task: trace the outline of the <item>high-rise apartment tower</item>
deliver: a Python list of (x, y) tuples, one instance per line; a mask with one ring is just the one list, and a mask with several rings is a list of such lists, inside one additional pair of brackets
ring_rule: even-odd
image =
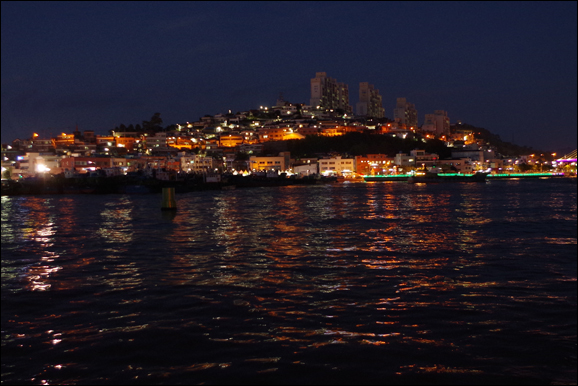
[(348, 87), (346, 84), (337, 82), (336, 80), (327, 76), (326, 72), (317, 72), (315, 78), (311, 79), (311, 96), (310, 103), (313, 108), (319, 106), (324, 109), (341, 109), (347, 113), (351, 113), (352, 109), (349, 103), (349, 96)]
[(361, 82), (359, 86), (359, 101), (356, 105), (356, 114), (361, 116), (365, 116), (379, 118), (384, 118), (385, 114), (384, 109), (382, 103), (382, 98), (378, 90), (372, 85), (367, 82)]
[(398, 121), (403, 124), (408, 128), (417, 128), (417, 122), (418, 124), (417, 115), (417, 111), (414, 104), (407, 102), (406, 98), (397, 98), (396, 108), (394, 110), (394, 120)]
[(435, 110), (433, 114), (426, 114), (424, 123), (422, 126), (422, 131), (432, 133), (439, 137), (450, 134), (450, 121), (446, 111), (442, 110)]

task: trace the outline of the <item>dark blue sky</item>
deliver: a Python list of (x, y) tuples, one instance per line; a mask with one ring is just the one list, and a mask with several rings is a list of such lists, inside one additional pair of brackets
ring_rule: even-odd
[(359, 82), (370, 82), (381, 91), (387, 118), (392, 118), (396, 97), (405, 97), (417, 107), (420, 126), (426, 113), (446, 109), (452, 123), (458, 120), (488, 129), (508, 141), (550, 151), (577, 146), (577, 2), (173, 2), (26, 2), (1, 2), (1, 21), (2, 142), (31, 137), (32, 131), (47, 135), (72, 131), (77, 123), (80, 130), (94, 130), (100, 135), (120, 124), (140, 123), (159, 111), (165, 124), (196, 120), (206, 114), (246, 110), (274, 104), (281, 91), (288, 102), (309, 103), (311, 80), (319, 70), (349, 85), (351, 105), (357, 103)]

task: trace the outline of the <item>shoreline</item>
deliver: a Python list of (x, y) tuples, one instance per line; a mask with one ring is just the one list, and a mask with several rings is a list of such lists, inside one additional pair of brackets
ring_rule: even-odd
[(307, 178), (294, 178), (282, 176), (276, 177), (240, 176), (221, 176), (220, 181), (214, 182), (206, 182), (203, 177), (197, 175), (181, 180), (161, 180), (153, 178), (129, 178), (125, 176), (103, 177), (64, 178), (56, 177), (27, 179), (20, 181), (2, 180), (2, 196), (40, 195), (79, 194), (156, 194), (161, 193), (163, 188), (169, 187), (174, 188), (176, 193), (181, 193), (210, 190), (230, 190), (240, 188), (269, 187), (296, 185), (317, 185), (337, 182), (337, 178), (331, 177)]
[[(1, 196), (40, 195), (78, 194), (160, 194), (163, 188), (173, 187), (176, 193), (181, 193), (210, 190), (231, 190), (239, 188), (272, 187), (295, 185), (313, 185), (339, 183), (397, 182), (408, 182), (409, 175), (381, 176), (368, 176), (352, 179), (332, 177), (313, 177), (298, 178), (282, 176), (276, 177), (238, 176), (224, 174), (219, 182), (206, 182), (202, 176), (192, 176), (183, 180), (160, 180), (152, 178), (127, 178), (126, 176), (102, 177), (63, 178), (58, 177), (26, 179), (21, 181), (3, 180)], [(562, 173), (513, 173), (511, 174), (488, 174), (486, 181), (499, 180), (511, 180), (562, 179), (570, 181), (576, 181), (576, 176), (569, 176)]]

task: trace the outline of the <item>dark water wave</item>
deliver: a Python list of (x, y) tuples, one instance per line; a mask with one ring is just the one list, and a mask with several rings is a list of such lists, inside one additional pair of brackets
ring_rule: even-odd
[(251, 189), (222, 192), (187, 193), (177, 197), (178, 211), (172, 214), (160, 211), (160, 196), (109, 195), (105, 196), (2, 197), (2, 382), (26, 384), (223, 384), (309, 384), (313, 383), (444, 384), (557, 384), (576, 383), (576, 185), (542, 181), (494, 181), (488, 184), (420, 185), (376, 183)]

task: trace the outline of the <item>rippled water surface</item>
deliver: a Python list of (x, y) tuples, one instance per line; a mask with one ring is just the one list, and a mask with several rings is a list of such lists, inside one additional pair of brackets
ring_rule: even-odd
[(451, 184), (361, 183), (201, 192), (178, 195), (176, 214), (160, 211), (160, 195), (78, 195), (2, 197), (2, 383), (39, 384), (276, 384), (299, 383), (459, 384), (463, 383), (556, 384), (576, 383), (577, 207), (576, 183), (550, 180), (530, 181), (495, 181), (485, 184)]

